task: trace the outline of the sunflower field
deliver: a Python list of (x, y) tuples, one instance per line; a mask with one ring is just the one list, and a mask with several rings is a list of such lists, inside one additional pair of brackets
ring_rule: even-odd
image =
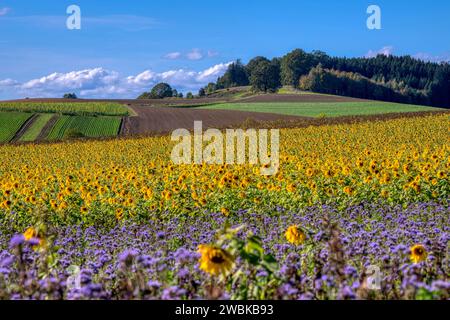
[[(259, 175), (260, 165), (176, 165), (169, 159), (174, 144), (168, 136), (94, 141), (70, 141), (51, 144), (7, 145), (0, 147), (0, 299), (329, 299), (450, 299), (449, 242), (450, 238), (449, 207), (450, 184), (448, 178), (450, 165), (449, 116), (443, 115), (280, 130), (280, 168), (275, 176)], [(66, 285), (76, 274), (79, 284), (72, 287)]]

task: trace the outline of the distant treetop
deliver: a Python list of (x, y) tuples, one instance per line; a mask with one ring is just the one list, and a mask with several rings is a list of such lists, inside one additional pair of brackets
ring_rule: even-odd
[(67, 93), (63, 95), (63, 98), (66, 99), (77, 99), (77, 95), (74, 93)]

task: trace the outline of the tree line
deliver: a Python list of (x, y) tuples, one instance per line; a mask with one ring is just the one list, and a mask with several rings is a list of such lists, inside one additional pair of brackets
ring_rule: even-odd
[(408, 56), (391, 56), (379, 55), (373, 58), (356, 58), (332, 57), (321, 51), (315, 51), (308, 53), (300, 49), (296, 49), (280, 58), (269, 59), (259, 56), (252, 59), (245, 65), (239, 60), (231, 64), (223, 76), (219, 78), (216, 83), (210, 83), (200, 90), (201, 95), (210, 94), (219, 89), (250, 85), (254, 91), (275, 92), (282, 86), (291, 86), (299, 89), (361, 98), (444, 107), (450, 107), (450, 66), (447, 62), (441, 64), (422, 61)]
[[(153, 99), (176, 98), (183, 98), (184, 96), (182, 92), (178, 92), (177, 90), (172, 88), (169, 84), (165, 83), (158, 83), (150, 90), (152, 91), (142, 93), (138, 98), (139, 99)], [(194, 97), (193, 93), (189, 91), (186, 95), (187, 100), (188, 99), (193, 99)]]

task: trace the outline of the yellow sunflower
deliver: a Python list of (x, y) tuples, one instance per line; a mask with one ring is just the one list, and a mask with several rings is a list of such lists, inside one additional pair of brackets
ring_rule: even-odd
[(305, 241), (306, 237), (305, 233), (299, 228), (295, 225), (291, 225), (287, 230), (285, 234), (287, 241), (295, 245), (300, 245)]
[(419, 244), (412, 246), (410, 250), (411, 252), (410, 258), (412, 262), (416, 264), (425, 261), (427, 258), (428, 254), (424, 246), (420, 244)]
[(223, 249), (208, 245), (200, 245), (198, 251), (202, 255), (199, 261), (201, 270), (214, 276), (221, 275), (219, 274), (226, 275), (231, 271), (234, 266), (234, 260), (233, 256)]
[(34, 227), (29, 227), (23, 234), (24, 237), (26, 241), (28, 241), (33, 238), (36, 237), (37, 237), (37, 233), (36, 229), (32, 228)]

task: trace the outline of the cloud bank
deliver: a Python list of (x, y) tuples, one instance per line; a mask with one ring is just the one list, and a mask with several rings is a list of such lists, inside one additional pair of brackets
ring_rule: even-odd
[(20, 82), (13, 79), (0, 79), (0, 97), (17, 98), (32, 97), (60, 97), (65, 93), (70, 92), (74, 92), (82, 98), (135, 98), (144, 91), (148, 91), (156, 84), (160, 82), (166, 82), (181, 92), (196, 91), (210, 82), (215, 82), (217, 78), (224, 74), (228, 66), (232, 62), (218, 64), (201, 71), (194, 71), (182, 69), (165, 71), (166, 72), (155, 72), (151, 70), (146, 70), (136, 75), (124, 76), (117, 72), (112, 70), (108, 70), (101, 67), (76, 71), (65, 73), (54, 73), (35, 79), (24, 82)]
[(414, 58), (422, 60), (427, 62), (431, 62), (438, 63), (445, 62), (450, 63), (450, 52), (440, 55), (435, 55), (423, 52), (419, 53), (418, 53), (413, 56)]
[(394, 52), (394, 47), (392, 46), (386, 46), (377, 51), (371, 50), (364, 56), (367, 58), (373, 58), (379, 55), (391, 56)]
[(174, 60), (185, 59), (194, 61), (201, 60), (205, 58), (212, 58), (218, 56), (219, 54), (218, 52), (213, 50), (209, 50), (205, 52), (200, 49), (196, 48), (194, 48), (188, 52), (184, 53), (177, 51), (168, 53), (162, 57), (169, 60)]

